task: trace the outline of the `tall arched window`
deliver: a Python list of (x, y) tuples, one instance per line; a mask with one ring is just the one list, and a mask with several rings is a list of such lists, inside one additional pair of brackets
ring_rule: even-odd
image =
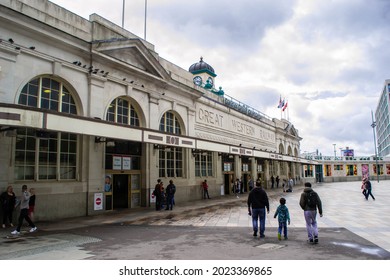
[[(179, 147), (168, 147), (163, 150), (159, 150), (159, 177), (183, 177), (183, 149)], [(160, 131), (180, 135), (182, 130), (178, 119), (173, 112), (165, 112), (160, 121)]]
[[(76, 179), (77, 157), (77, 135), (72, 133), (39, 131), (29, 128), (18, 128), (15, 149), (15, 180), (57, 180)], [(45, 77), (39, 77), (28, 82), (23, 88), (19, 97), (18, 104), (38, 108), (46, 109), (58, 112), (73, 114), (77, 114), (77, 110), (75, 102), (68, 89), (60, 82), (51, 78)]]
[(130, 125), (140, 127), (138, 115), (136, 111), (130, 101), (124, 98), (116, 98), (110, 105), (107, 114), (107, 120), (113, 122)]
[[(130, 165), (132, 170), (141, 170), (142, 143), (138, 142), (126, 141), (115, 141), (115, 146), (106, 146), (105, 155), (105, 169), (113, 169), (113, 158), (118, 155), (125, 155), (129, 157), (131, 161)], [(131, 103), (127, 98), (119, 97), (112, 101), (107, 111), (106, 120), (112, 122), (139, 127), (140, 123), (137, 112), (134, 107)]]

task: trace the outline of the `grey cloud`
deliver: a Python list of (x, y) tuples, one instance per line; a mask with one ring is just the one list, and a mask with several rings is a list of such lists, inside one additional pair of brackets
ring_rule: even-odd
[(340, 97), (344, 97), (348, 95), (348, 93), (339, 92), (325, 91), (321, 91), (317, 92), (312, 92), (308, 93), (308, 92), (299, 93), (295, 94), (301, 97), (301, 98), (313, 101), (316, 100), (328, 99), (333, 98)]
[[(335, 37), (342, 37), (346, 40), (360, 40), (370, 35), (374, 32), (387, 30), (387, 33), (390, 29), (388, 22), (390, 19), (390, 1), (374, 0), (369, 2), (362, 0), (350, 0), (348, 1), (328, 1), (318, 2), (316, 11), (306, 16), (300, 23), (301, 31), (306, 35), (308, 39), (318, 36), (322, 36), (330, 38)], [(310, 26), (313, 28), (306, 28)]]
[[(277, 1), (259, 0), (255, 1), (251, 0), (233, 1), (208, 1), (204, 0), (192, 1), (170, 1), (168, 5), (155, 3), (150, 6), (149, 12), (150, 16), (171, 25), (181, 32), (191, 34), (193, 40), (208, 46), (224, 45), (228, 44), (243, 48), (253, 47), (254, 48), (264, 35), (266, 30), (283, 23), (293, 15), (294, 2), (289, 0)], [(163, 21), (166, 17), (170, 21)]]

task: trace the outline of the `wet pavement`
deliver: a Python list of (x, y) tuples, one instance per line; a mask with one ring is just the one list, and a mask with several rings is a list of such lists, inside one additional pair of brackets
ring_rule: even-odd
[[(132, 210), (115, 211), (104, 215), (67, 219), (56, 222), (37, 222), (38, 232), (24, 234), (17, 238), (10, 237), (10, 229), (0, 229), (0, 259), (216, 259), (264, 259), (287, 260), (326, 259), (330, 260), (349, 259), (390, 259), (390, 221), (389, 215), (390, 181), (372, 182), (376, 200), (365, 200), (360, 191), (360, 182), (333, 183), (319, 184), (312, 186), (319, 194), (323, 203), (324, 217), (318, 219), (320, 243), (316, 245), (308, 244), (303, 213), (298, 203), (303, 187), (298, 185), (292, 193), (283, 193), (281, 189), (266, 190), (270, 198), (271, 208), (266, 221), (266, 238), (262, 239), (252, 237), (251, 218), (247, 215), (246, 193), (237, 198), (230, 196), (177, 204), (173, 211), (154, 211), (153, 208)], [(277, 240), (277, 220), (272, 217), (282, 195), (286, 198), (291, 218), (289, 229), (289, 240)]]

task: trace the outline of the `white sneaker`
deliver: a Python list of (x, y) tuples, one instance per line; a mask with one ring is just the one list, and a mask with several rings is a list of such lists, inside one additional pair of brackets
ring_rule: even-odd
[(10, 233), (14, 235), (18, 235), (21, 233), (19, 231), (15, 230)]
[(31, 233), (36, 231), (37, 229), (37, 227), (33, 227), (35, 228), (31, 228), (29, 232)]

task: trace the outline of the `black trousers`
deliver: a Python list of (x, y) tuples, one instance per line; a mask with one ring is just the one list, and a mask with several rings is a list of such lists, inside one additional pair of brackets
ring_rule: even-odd
[(28, 215), (28, 209), (21, 209), (18, 222), (17, 230), (19, 233), (23, 223), (24, 218), (27, 222), (28, 222), (29, 226), (33, 228), (35, 227), (34, 223), (33, 223)]

